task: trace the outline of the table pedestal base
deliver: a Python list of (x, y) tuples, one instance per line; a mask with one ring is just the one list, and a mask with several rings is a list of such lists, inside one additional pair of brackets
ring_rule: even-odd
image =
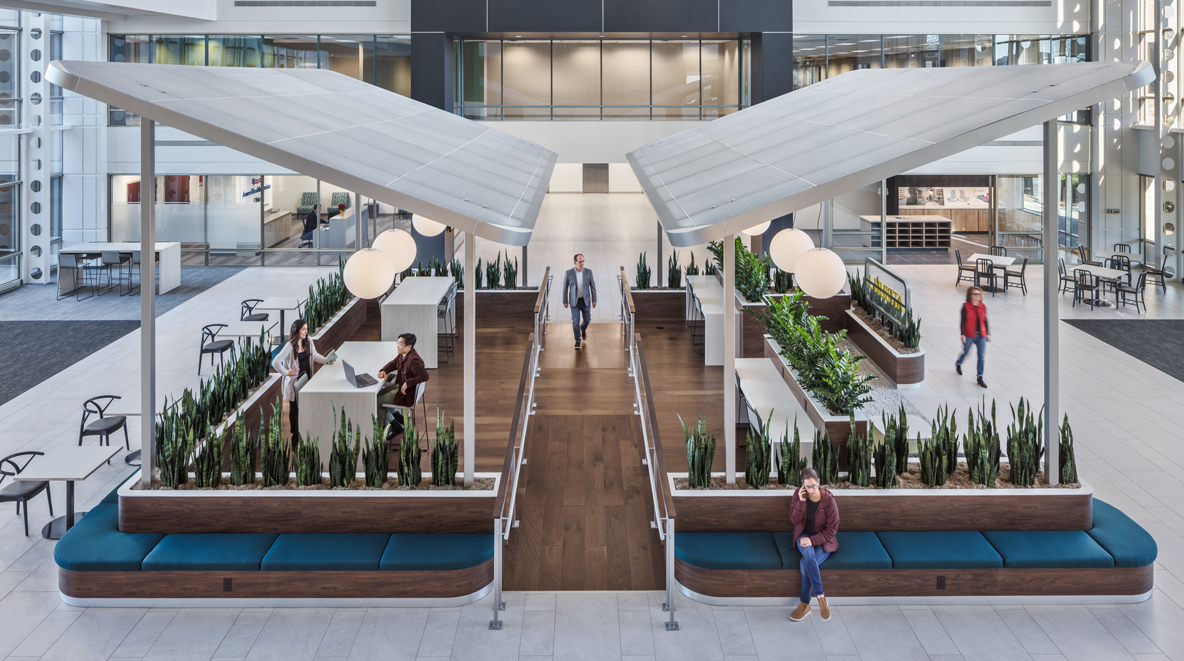
[(138, 467), (142, 465), (141, 455), (142, 451), (140, 450), (129, 452), (125, 457), (125, 464), (131, 466)]
[[(42, 535), (44, 539), (57, 540), (63, 536), (67, 529), (66, 520), (66, 516), (60, 516), (47, 523), (42, 529)], [(87, 513), (85, 512), (74, 512), (75, 523)]]

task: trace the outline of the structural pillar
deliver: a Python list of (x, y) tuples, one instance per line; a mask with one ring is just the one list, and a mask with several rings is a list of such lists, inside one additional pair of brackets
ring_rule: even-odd
[(656, 267), (659, 272), (656, 285), (658, 287), (662, 287), (664, 271), (665, 266), (663, 260), (663, 250), (664, 246), (663, 237), (663, 230), (660, 220), (657, 223), (657, 256)]
[(141, 257), (140, 272), (141, 316), (141, 483), (146, 487), (151, 487), (154, 471), (155, 383), (155, 247), (155, 122), (142, 116), (140, 129), (141, 148), (140, 207), (141, 211), (140, 246)]
[(723, 376), (724, 394), (724, 414), (725, 458), (726, 484), (734, 484), (736, 477), (736, 447), (737, 401), (735, 372), (736, 366), (736, 339), (735, 290), (735, 234), (729, 234), (723, 238), (724, 274), (723, 272), (724, 288), (723, 320), (724, 328), (724, 372)]
[(476, 257), (475, 252), (476, 242), (474, 232), (468, 232), (465, 238), (465, 255), (464, 268), (466, 273), (464, 291), (464, 352), (463, 375), (463, 406), (464, 416), (463, 423), (464, 445), (464, 486), (473, 486), (475, 473), (475, 398), (476, 390), (475, 367), (475, 333), (476, 327), (475, 310)]
[(886, 229), (887, 221), (887, 179), (882, 179), (880, 187), (880, 262), (887, 265), (887, 254), (886, 239), (887, 233)]
[(1046, 452), (1045, 459), (1045, 474), (1049, 484), (1059, 484), (1059, 360), (1059, 273), (1055, 267), (1059, 254), (1058, 225), (1059, 193), (1059, 167), (1058, 120), (1054, 119), (1043, 124), (1043, 190), (1044, 194), (1043, 243), (1044, 325), (1044, 383), (1045, 417), (1044, 423)]

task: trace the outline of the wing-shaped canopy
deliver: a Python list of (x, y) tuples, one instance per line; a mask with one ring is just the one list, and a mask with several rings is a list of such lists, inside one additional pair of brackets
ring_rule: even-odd
[(503, 244), (520, 246), (528, 243), (558, 155), (541, 146), (363, 82), (325, 69), (262, 69), (71, 61), (54, 61), (45, 75), (49, 81), (72, 91), (256, 157)]
[(967, 67), (928, 69), (857, 70), (832, 78), (638, 148), (626, 155), (674, 246), (691, 246), (717, 239), (884, 179), (1100, 102), (1126, 94), (1153, 81), (1155, 73), (1147, 62), (1093, 62), (1028, 66)]

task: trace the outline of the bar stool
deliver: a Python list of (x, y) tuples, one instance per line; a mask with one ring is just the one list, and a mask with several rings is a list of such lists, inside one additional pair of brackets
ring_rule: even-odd
[(446, 358), (443, 362), (448, 362), (447, 357), (450, 357), (454, 353), (456, 335), (454, 310), (456, 293), (458, 286), (454, 280), (448, 291), (437, 307), (437, 334), (443, 340), (438, 348)]

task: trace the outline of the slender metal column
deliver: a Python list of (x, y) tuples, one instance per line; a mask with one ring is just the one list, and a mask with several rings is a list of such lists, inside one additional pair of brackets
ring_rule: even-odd
[(881, 191), (881, 207), (880, 214), (881, 218), (880, 225), (880, 260), (882, 264), (887, 264), (886, 230), (887, 222), (887, 179), (881, 181), (880, 193)]
[(723, 240), (724, 270), (724, 300), (723, 309), (724, 339), (724, 422), (726, 483), (733, 484), (736, 478), (736, 392), (735, 369), (737, 333), (736, 327), (735, 274), (735, 234), (728, 234)]
[(525, 288), (528, 286), (527, 281), (527, 275), (529, 271), (528, 262), (528, 246), (523, 245), (522, 248), (522, 260), (520, 269), (521, 277), (520, 287)]
[(141, 483), (150, 488), (154, 471), (154, 442), (156, 378), (155, 365), (155, 202), (155, 154), (154, 150), (155, 122), (143, 116), (141, 122), (141, 179), (140, 183), (141, 235), (140, 286), (141, 298)]
[(659, 287), (663, 286), (664, 269), (665, 265), (663, 259), (663, 250), (664, 246), (663, 237), (663, 229), (659, 220), (657, 223), (657, 259), (655, 263), (659, 274), (655, 286)]
[(463, 407), (464, 411), (463, 431), (464, 435), (464, 486), (470, 486), (474, 483), (475, 469), (475, 396), (476, 392), (475, 373), (475, 332), (476, 328), (475, 308), (476, 258), (475, 252), (476, 240), (473, 232), (468, 232), (465, 241), (464, 331)]
[(1058, 119), (1045, 122), (1043, 132), (1044, 153), (1043, 182), (1044, 199), (1043, 208), (1044, 343), (1044, 359), (1045, 437), (1046, 443), (1045, 474), (1050, 484), (1059, 484), (1059, 356), (1059, 296), (1057, 292), (1059, 283), (1057, 266), (1058, 252), (1059, 167)]

